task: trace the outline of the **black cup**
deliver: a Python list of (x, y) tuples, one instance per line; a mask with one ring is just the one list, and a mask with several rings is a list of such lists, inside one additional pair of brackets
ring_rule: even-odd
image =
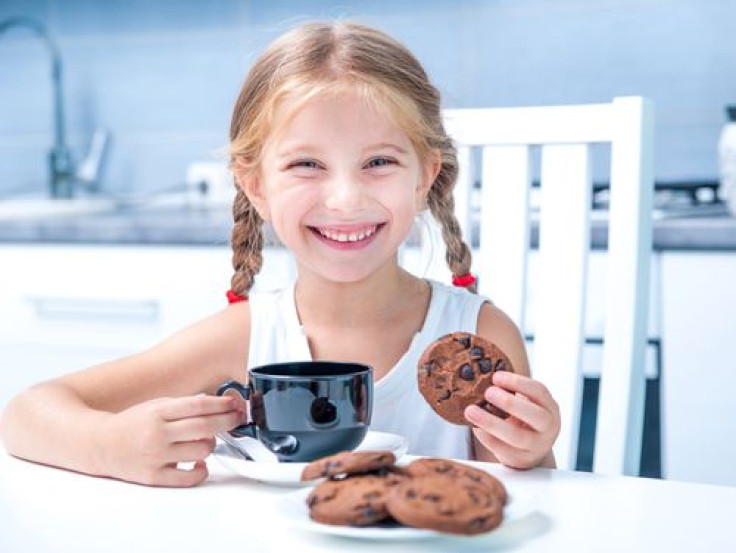
[(249, 384), (245, 385), (235, 381), (229, 381), (218, 387), (217, 396), (232, 390), (237, 392), (250, 403), (250, 422), (229, 431), (232, 437), (249, 436), (258, 439), (282, 461), (306, 462), (344, 450), (352, 450), (360, 444), (366, 435), (371, 418), (373, 401), (372, 367), (355, 363), (307, 361), (266, 365), (249, 369)]

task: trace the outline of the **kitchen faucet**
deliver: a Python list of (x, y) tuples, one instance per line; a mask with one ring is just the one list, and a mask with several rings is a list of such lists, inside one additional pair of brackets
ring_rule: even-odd
[(54, 139), (53, 146), (49, 153), (50, 187), (51, 198), (71, 198), (74, 194), (75, 185), (83, 185), (90, 192), (97, 190), (100, 171), (108, 141), (109, 133), (103, 129), (96, 129), (88, 155), (77, 165), (74, 161), (71, 152), (66, 144), (65, 135), (62, 77), (62, 63), (60, 51), (42, 23), (29, 17), (13, 17), (0, 22), (0, 35), (14, 27), (23, 27), (32, 31), (45, 45), (51, 60), (51, 71), (53, 98), (53, 123)]

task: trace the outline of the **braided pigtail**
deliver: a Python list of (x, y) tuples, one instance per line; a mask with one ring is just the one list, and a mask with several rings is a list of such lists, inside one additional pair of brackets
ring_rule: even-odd
[(231, 236), (231, 243), (233, 251), (232, 262), (234, 273), (231, 279), (231, 291), (240, 296), (247, 296), (254, 283), (255, 275), (260, 271), (263, 262), (262, 253), (264, 240), (263, 235), (263, 220), (245, 194), (236, 183), (237, 191), (233, 206), (233, 214), (234, 224)]
[[(446, 261), (452, 273), (454, 279), (463, 278), (470, 274), (472, 257), (470, 249), (463, 239), (460, 225), (455, 215), (453, 191), (458, 173), (458, 165), (456, 151), (448, 137), (440, 147), (442, 158), (442, 166), (438, 175), (430, 188), (427, 198), (427, 204), (432, 215), (439, 224), (446, 247)], [(477, 286), (474, 281), (463, 285), (473, 293), (477, 293)]]

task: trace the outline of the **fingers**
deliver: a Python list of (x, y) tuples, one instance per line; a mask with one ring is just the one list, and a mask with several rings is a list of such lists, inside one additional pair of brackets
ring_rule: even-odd
[(229, 430), (245, 422), (245, 414), (240, 409), (219, 414), (215, 414), (186, 418), (175, 420), (166, 424), (166, 434), (170, 442), (186, 442), (211, 438), (218, 432)]
[(205, 480), (208, 475), (208, 471), (206, 463), (201, 460), (196, 462), (192, 468), (188, 470), (178, 468), (174, 465), (164, 467), (160, 472), (154, 485), (169, 487), (191, 487), (199, 484)]
[(211, 454), (215, 446), (215, 439), (206, 439), (172, 444), (166, 451), (166, 462), (170, 463), (187, 462), (193, 462), (202, 461)]
[(525, 376), (506, 372), (494, 374), (493, 385), (485, 391), (484, 398), (490, 403), (509, 414), (508, 418), (503, 419), (476, 405), (469, 406), (464, 412), (467, 420), (474, 425), (473, 432), (480, 444), (492, 452), (497, 459), (505, 465), (520, 468), (535, 466), (548, 454), (559, 431), (559, 407), (545, 386), (539, 382)]
[(519, 449), (530, 450), (534, 448), (536, 432), (523, 428), (517, 424), (513, 423), (511, 419), (502, 419), (494, 415), (475, 405), (472, 405), (466, 408), (465, 413), (466, 418), (474, 425), (478, 427), (509, 445)]
[(236, 398), (206, 395), (200, 395), (177, 398), (172, 398), (158, 406), (161, 415), (165, 420), (172, 421), (193, 417), (222, 414), (234, 411), (238, 408), (239, 403)]
[(493, 385), (509, 391), (522, 394), (534, 403), (539, 405), (551, 412), (555, 412), (558, 408), (548, 389), (540, 382), (529, 377), (505, 371), (501, 371), (493, 374)]
[(473, 428), (474, 435), (483, 446), (493, 453), (497, 460), (505, 465), (513, 468), (522, 469), (534, 466), (533, 457), (530, 452), (519, 450), (488, 433), (479, 428)]
[(485, 392), (484, 397), (488, 402), (501, 409), (510, 415), (522, 421), (532, 428), (540, 432), (546, 431), (550, 422), (550, 413), (540, 406), (534, 403), (522, 395), (516, 395), (496, 386), (491, 386)]

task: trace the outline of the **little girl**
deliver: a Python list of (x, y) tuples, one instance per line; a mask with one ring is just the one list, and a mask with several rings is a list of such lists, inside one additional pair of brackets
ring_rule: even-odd
[[(555, 466), (551, 451), (560, 423), (557, 406), (544, 385), (530, 378), (523, 340), (513, 322), (487, 300), (474, 294), (470, 253), (453, 212), (452, 193), (458, 170), (455, 149), (443, 128), (439, 95), (417, 60), (406, 48), (381, 32), (358, 24), (304, 24), (275, 41), (256, 61), (244, 84), (232, 115), (230, 159), (237, 186), (232, 237), (234, 273), (229, 307), (181, 332), (151, 350), (40, 384), (22, 393), (7, 405), (2, 422), (2, 438), (10, 454), (50, 465), (152, 485), (192, 486), (207, 478), (205, 459), (214, 448), (214, 435), (244, 422), (244, 411), (237, 399), (212, 395), (225, 380), (243, 380), (246, 368), (279, 361), (314, 359), (361, 362), (374, 367), (375, 395), (372, 428), (407, 436), (413, 454), (497, 461), (512, 467)], [(507, 353), (518, 373), (498, 373), (484, 397), (511, 415), (505, 421), (474, 405), (465, 410), (469, 426), (455, 426), (439, 418), (420, 396), (416, 383), (416, 362), (428, 343), (451, 331), (471, 331), (495, 342)], [(415, 216), (427, 208), (440, 224), (456, 287), (417, 278), (398, 265), (397, 250), (410, 232)], [(268, 223), (296, 259), (298, 278), (292, 286), (277, 293), (248, 294), (262, 265), (263, 223)], [(195, 462), (188, 470), (177, 464)]]

